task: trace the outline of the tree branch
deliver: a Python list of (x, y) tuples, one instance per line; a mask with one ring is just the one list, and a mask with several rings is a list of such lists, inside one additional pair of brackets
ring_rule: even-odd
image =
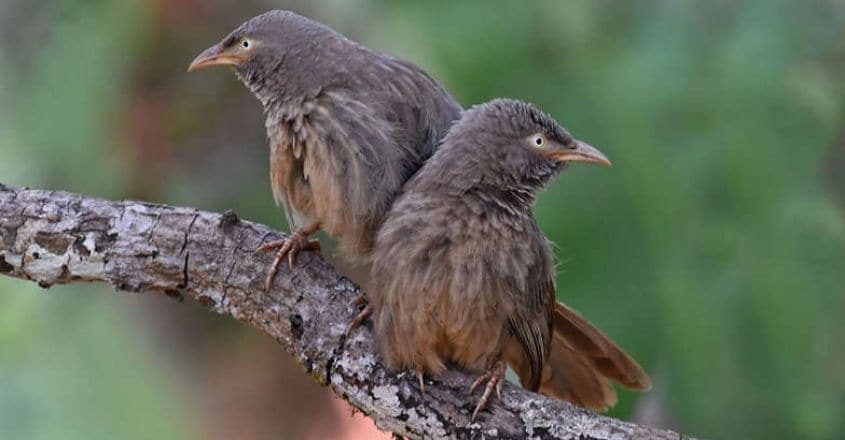
[(41, 287), (81, 281), (105, 281), (119, 291), (163, 293), (172, 296), (189, 296), (215, 312), (230, 315), (272, 336), (319, 383), (327, 386), (375, 421), (380, 428), (411, 438), (495, 438), (666, 439), (680, 439), (679, 434), (619, 421), (507, 384), (501, 401), (496, 400), (472, 425), (469, 419), (476, 398), (466, 394), (472, 378), (453, 369), (421, 392), (413, 374), (388, 372), (380, 363), (370, 330), (362, 327), (348, 341), (343, 338), (344, 329), (356, 313), (346, 305), (360, 291), (316, 254), (302, 252), (293, 270), (280, 270), (272, 292), (264, 292), (261, 286), (271, 256), (252, 253), (264, 241), (283, 237), (268, 227), (239, 219), (234, 213), (217, 214), (191, 209), (131, 201), (113, 202), (62, 192), (13, 188), (0, 183), (0, 273), (37, 282)]

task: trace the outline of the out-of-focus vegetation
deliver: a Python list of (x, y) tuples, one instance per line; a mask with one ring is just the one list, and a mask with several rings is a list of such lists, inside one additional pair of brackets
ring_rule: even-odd
[[(248, 17), (275, 7), (290, 8), (320, 20), (370, 46), (410, 59), (438, 77), (467, 105), (503, 95), (535, 101), (580, 137), (600, 147), (615, 163), (611, 170), (573, 165), (540, 199), (537, 212), (561, 259), (558, 294), (614, 337), (651, 372), (656, 386), (647, 396), (624, 392), (612, 415), (651, 422), (709, 438), (782, 438), (831, 439), (845, 437), (845, 143), (845, 2), (833, 0), (665, 1), (463, 2), (357, 1), (53, 1), (6, 0), (0, 7), (0, 182), (69, 190), (114, 198), (133, 197), (218, 210), (233, 208), (246, 217), (283, 227), (269, 191), (263, 123), (259, 105), (231, 75), (221, 71), (184, 73), (192, 57)], [(313, 426), (338, 424), (348, 414), (328, 411), (330, 401), (280, 355), (267, 359), (274, 346), (252, 333), (196, 310), (147, 297), (118, 297), (99, 286), (58, 287), (43, 295), (29, 283), (0, 278), (0, 438), (198, 438), (223, 431), (240, 438), (259, 438), (268, 433), (291, 437), (323, 432)], [(245, 363), (232, 362), (226, 355), (254, 340), (255, 350), (238, 350), (240, 358), (261, 359), (261, 366), (250, 364), (250, 377), (267, 377), (246, 392), (239, 388)]]

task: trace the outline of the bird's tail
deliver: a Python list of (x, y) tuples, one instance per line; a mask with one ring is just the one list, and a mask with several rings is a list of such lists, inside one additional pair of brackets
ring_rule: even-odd
[[(543, 369), (542, 377), (538, 391), (545, 395), (569, 401), (580, 406), (602, 412), (617, 403), (616, 393), (610, 381), (615, 381), (628, 388), (636, 390), (647, 390), (651, 387), (650, 379), (638, 364), (610, 339), (576, 312), (563, 304), (557, 302), (554, 313), (553, 334), (548, 360)], [(527, 383), (530, 372), (528, 361), (519, 350), (509, 348), (507, 356), (510, 365), (517, 373), (523, 383)]]

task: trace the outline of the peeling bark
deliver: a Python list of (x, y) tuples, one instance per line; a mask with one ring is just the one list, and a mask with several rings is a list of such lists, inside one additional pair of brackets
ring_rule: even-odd
[(118, 291), (159, 293), (179, 297), (190, 297), (215, 312), (230, 315), (272, 336), (318, 383), (325, 385), (371, 418), (382, 429), (410, 438), (678, 439), (680, 434), (616, 420), (552, 399), (537, 395), (510, 384), (506, 385), (500, 401), (495, 399), (474, 424), (469, 421), (477, 396), (466, 395), (472, 377), (451, 369), (437, 382), (428, 382), (422, 394), (413, 374), (388, 372), (380, 363), (371, 332), (365, 325), (346, 340), (342, 333), (357, 312), (346, 305), (360, 292), (356, 286), (313, 252), (302, 252), (293, 271), (283, 265), (270, 292), (264, 292), (261, 285), (272, 255), (254, 255), (252, 251), (266, 241), (284, 237), (266, 226), (239, 219), (233, 212), (218, 214), (191, 209), (132, 201), (112, 202), (69, 193), (15, 188), (0, 184), (0, 274), (34, 281), (43, 287), (81, 281), (105, 281)]

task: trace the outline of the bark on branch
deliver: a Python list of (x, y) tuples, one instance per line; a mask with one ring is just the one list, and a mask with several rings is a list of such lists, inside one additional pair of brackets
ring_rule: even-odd
[(507, 384), (501, 401), (496, 401), (472, 425), (469, 418), (476, 400), (466, 394), (472, 378), (458, 371), (448, 371), (441, 381), (427, 383), (423, 394), (412, 374), (396, 374), (386, 371), (380, 363), (370, 330), (362, 327), (346, 341), (342, 335), (355, 312), (346, 305), (359, 292), (356, 286), (314, 253), (301, 253), (293, 270), (282, 268), (270, 293), (260, 288), (271, 256), (252, 253), (264, 241), (281, 238), (281, 234), (265, 226), (242, 220), (232, 213), (217, 214), (193, 209), (130, 201), (113, 202), (63, 192), (21, 189), (0, 184), (0, 274), (34, 281), (43, 287), (81, 281), (105, 281), (118, 291), (163, 293), (171, 296), (188, 296), (215, 312), (230, 315), (269, 334), (299, 362), (305, 372), (375, 420), (380, 428), (411, 438), (479, 438), (680, 439), (680, 434), (615, 420)]

